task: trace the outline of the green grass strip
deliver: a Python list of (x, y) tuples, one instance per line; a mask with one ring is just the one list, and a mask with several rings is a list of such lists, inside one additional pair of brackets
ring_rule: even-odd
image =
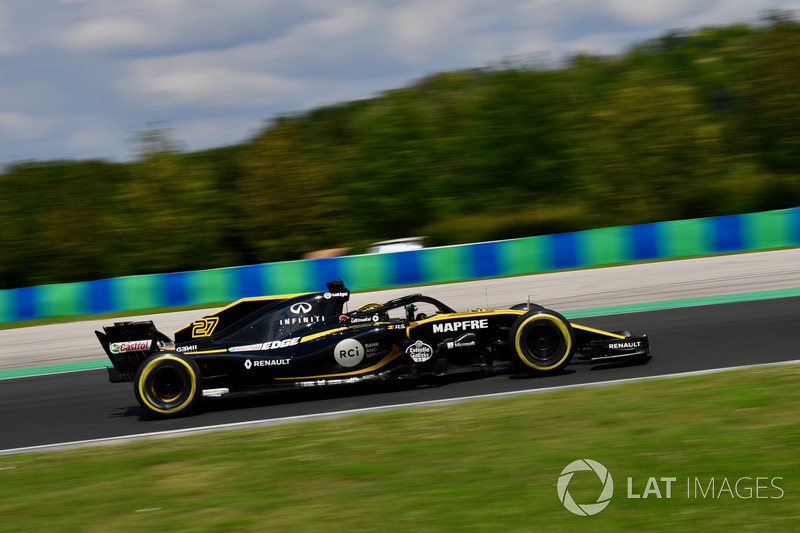
[[(385, 532), (608, 531), (796, 531), (800, 529), (800, 464), (795, 457), (800, 446), (800, 365), (785, 365), (496, 398), (249, 429), (217, 432), (0, 457), (0, 513), (3, 531), (114, 531), (118, 533), (148, 531), (242, 532), (261, 531)], [(602, 463), (614, 480), (610, 505), (592, 517), (577, 516), (564, 509), (556, 487), (565, 466), (584, 458)], [(579, 504), (595, 503), (603, 484), (592, 471), (577, 472), (569, 481), (569, 495)], [(669, 499), (663, 478), (673, 479)], [(143, 431), (154, 429), (153, 424), (142, 423)]]

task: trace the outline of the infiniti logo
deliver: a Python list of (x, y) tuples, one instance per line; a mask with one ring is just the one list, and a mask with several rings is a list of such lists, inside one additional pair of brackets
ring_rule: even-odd
[(294, 304), (290, 307), (290, 311), (295, 314), (304, 314), (308, 313), (312, 310), (312, 306), (310, 303), (302, 302)]

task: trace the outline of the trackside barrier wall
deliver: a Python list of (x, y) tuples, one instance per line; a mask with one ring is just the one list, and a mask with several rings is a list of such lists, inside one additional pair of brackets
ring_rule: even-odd
[(131, 276), (83, 282), (37, 286), (0, 291), (0, 323), (45, 317), (90, 314), (153, 308), (229, 302), (243, 297), (323, 290), (326, 280), (341, 278), (351, 290), (358, 290), (530, 273), (610, 264), (639, 260), (674, 258), (729, 252), (800, 246), (800, 206), (788, 209), (747, 214), (622, 226), (524, 238), (392, 253), (334, 257), (165, 274)]

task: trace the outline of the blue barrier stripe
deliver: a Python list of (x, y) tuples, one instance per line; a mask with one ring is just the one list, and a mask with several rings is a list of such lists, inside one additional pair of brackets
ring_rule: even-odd
[(97, 314), (119, 310), (114, 308), (112, 304), (111, 283), (109, 279), (103, 279), (90, 282), (89, 287), (89, 310), (90, 314)]
[(248, 297), (259, 296), (265, 294), (265, 289), (262, 282), (262, 269), (261, 265), (249, 265), (240, 267), (236, 271), (237, 275), (236, 295), (234, 299), (238, 299)]
[(323, 288), (328, 281), (338, 279), (342, 277), (339, 257), (327, 257), (308, 260), (314, 268), (314, 286), (316, 287)]
[(412, 251), (400, 252), (391, 254), (392, 260), (393, 285), (414, 285), (423, 283), (419, 259), (420, 255)]
[(186, 288), (185, 276), (183, 272), (178, 272), (174, 273), (162, 274), (165, 279), (165, 288), (167, 307), (181, 306), (186, 305), (187, 300), (186, 293), (187, 286)]
[(567, 233), (555, 234), (551, 236), (552, 254), (552, 263), (553, 269), (557, 270), (573, 268), (583, 266), (579, 261), (577, 249), (577, 238), (574, 232)]
[(722, 252), (728, 252), (742, 250), (741, 220), (739, 215), (732, 215), (730, 216), (724, 216), (711, 219), (714, 227), (714, 249), (711, 251)]
[(791, 213), (789, 219), (791, 244), (796, 245), (800, 245), (800, 207), (796, 207), (791, 210)]
[(472, 272), (472, 277), (479, 278), (495, 277), (501, 275), (498, 265), (498, 244), (495, 242), (487, 242), (473, 245), (471, 248)]
[(37, 318), (41, 315), (37, 311), (35, 303), (36, 301), (36, 287), (24, 287), (26, 288), (12, 289), (14, 295), (16, 306), (16, 314), (17, 320), (25, 320)]
[(645, 260), (658, 258), (662, 257), (659, 249), (657, 232), (656, 231), (657, 225), (653, 223), (634, 225), (630, 227), (630, 231), (633, 243), (633, 259), (638, 260)]

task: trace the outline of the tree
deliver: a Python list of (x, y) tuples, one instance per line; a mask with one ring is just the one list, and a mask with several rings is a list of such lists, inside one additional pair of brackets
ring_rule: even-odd
[(614, 93), (594, 109), (588, 110), (582, 144), (585, 148), (585, 187), (599, 209), (605, 212), (625, 211), (641, 218), (676, 218), (693, 215), (682, 211), (689, 198), (723, 176), (726, 170), (721, 141), (721, 128), (706, 113), (693, 87), (653, 70), (637, 70), (624, 75)]

